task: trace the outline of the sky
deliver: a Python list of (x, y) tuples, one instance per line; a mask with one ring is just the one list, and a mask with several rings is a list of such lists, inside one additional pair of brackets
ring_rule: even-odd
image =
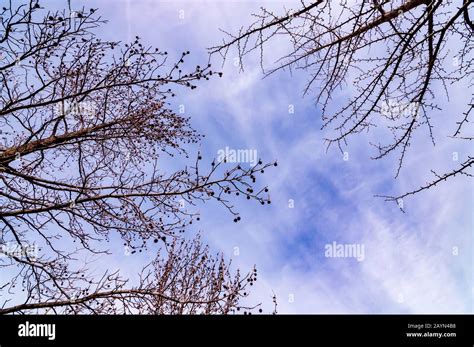
[[(223, 78), (210, 80), (192, 92), (181, 91), (171, 105), (177, 110), (183, 104), (193, 127), (205, 136), (199, 147), (205, 161), (210, 161), (224, 148), (254, 150), (264, 162), (278, 161), (278, 167), (270, 169), (262, 178), (269, 187), (272, 204), (263, 206), (242, 199), (234, 201), (243, 219), (239, 224), (219, 205), (211, 203), (199, 207), (202, 221), (188, 230), (188, 236), (199, 232), (214, 252), (223, 252), (233, 263), (233, 267), (246, 271), (257, 265), (258, 280), (248, 301), (261, 304), (265, 312), (272, 312), (272, 294), (278, 298), (278, 313), (473, 313), (473, 268), (474, 194), (472, 179), (462, 177), (405, 200), (405, 212), (373, 195), (402, 193), (430, 179), (430, 168), (438, 170), (454, 167), (453, 152), (458, 152), (460, 161), (468, 155), (468, 147), (447, 137), (454, 129), (444, 125), (444, 119), (462, 114), (466, 96), (466, 85), (452, 87), (451, 100), (439, 100), (443, 110), (434, 114), (436, 146), (422, 137), (415, 139), (417, 148), (410, 151), (400, 176), (395, 180), (396, 162), (394, 158), (374, 161), (369, 158), (375, 153), (368, 144), (375, 134), (363, 134), (351, 140), (345, 155), (334, 147), (327, 151), (323, 140), (329, 130), (321, 130), (321, 115), (312, 95), (302, 96), (308, 76), (303, 70), (292, 74), (282, 71), (265, 78), (258, 63), (259, 56), (248, 56), (243, 73), (233, 64), (236, 52), (231, 51), (225, 64), (216, 56), (210, 62), (224, 72)], [(204, 65), (208, 58), (206, 48), (219, 44), (225, 36), (219, 28), (232, 33), (251, 22), (251, 15), (262, 6), (283, 12), (300, 2), (294, 1), (226, 1), (98, 0), (84, 1), (72, 0), (72, 8), (93, 7), (109, 22), (96, 32), (103, 39), (126, 41), (138, 34), (145, 44), (159, 47), (177, 57), (185, 50), (191, 51), (191, 62)], [(138, 265), (151, 254), (140, 255), (131, 260), (120, 251), (113, 254), (113, 261), (106, 262), (131, 275), (139, 271)], [(326, 249), (335, 243), (339, 245), (358, 245), (359, 257), (328, 257)], [(268, 50), (264, 60), (271, 64), (288, 48), (282, 43)], [(348, 88), (341, 94), (350, 95), (352, 89)]]

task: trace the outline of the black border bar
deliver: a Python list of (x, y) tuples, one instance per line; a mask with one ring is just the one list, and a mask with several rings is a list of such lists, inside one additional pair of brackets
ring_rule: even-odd
[[(117, 316), (84, 316), (26, 315), (22, 316), (0, 316), (0, 347), (21, 346), (46, 346), (93, 345), (102, 344), (106, 346), (116, 343), (120, 345), (128, 344), (132, 346), (151, 345), (168, 345), (175, 340), (179, 345), (200, 343), (224, 345), (235, 342), (254, 345), (258, 340), (268, 345), (271, 341), (279, 344), (291, 341), (290, 346), (308, 345), (338, 345), (342, 343), (350, 345), (358, 345), (362, 343), (374, 343), (393, 346), (427, 345), (452, 346), (474, 346), (474, 315), (252, 315), (216, 316), (143, 316), (139, 315)], [(33, 333), (38, 326), (31, 327), (35, 324), (55, 324), (55, 340), (49, 340), (47, 336), (39, 337), (18, 337), (19, 325), (27, 323)]]

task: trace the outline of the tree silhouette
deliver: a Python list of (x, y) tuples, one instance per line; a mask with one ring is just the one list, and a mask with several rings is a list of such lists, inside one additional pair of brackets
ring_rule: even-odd
[[(165, 156), (180, 156), (188, 158), (186, 148), (192, 148), (201, 138), (189, 125), (189, 118), (173, 112), (168, 101), (178, 88), (195, 89), (198, 83), (220, 74), (212, 71), (210, 65), (185, 68), (184, 60), (190, 52), (183, 52), (176, 62), (170, 64), (167, 52), (143, 45), (138, 37), (129, 44), (105, 41), (96, 36), (95, 30), (106, 22), (94, 10), (47, 12), (36, 0), (5, 7), (1, 10), (0, 65), (0, 127), (1, 131), (0, 164), (0, 230), (2, 281), (0, 289), (2, 299), (0, 313), (29, 312), (34, 309), (53, 312), (227, 313), (237, 308), (245, 287), (237, 273), (234, 277), (222, 259), (212, 257), (198, 239), (180, 246), (177, 242), (187, 225), (199, 220), (199, 214), (187, 208), (212, 199), (229, 211), (236, 222), (241, 220), (228, 196), (234, 194), (263, 204), (270, 201), (262, 195), (267, 188), (255, 189), (256, 176), (271, 164), (259, 163), (248, 168), (237, 166), (226, 169), (227, 164), (213, 161), (204, 166), (201, 153), (191, 165), (170, 173), (163, 172), (159, 159)], [(158, 259), (144, 268), (139, 283), (130, 283), (118, 273), (106, 273), (101, 277), (89, 269), (84, 258), (109, 253), (104, 245), (115, 233), (123, 239), (125, 252), (132, 255), (160, 242), (169, 252), (169, 260)], [(241, 278), (252, 282), (256, 277), (253, 272)], [(9, 305), (19, 298), (24, 304)]]
[[(244, 68), (243, 59), (249, 52), (258, 51), (263, 69), (264, 48), (273, 40), (289, 40), (292, 48), (288, 54), (277, 60), (277, 65), (266, 71), (267, 75), (282, 69), (303, 69), (311, 75), (303, 93), (307, 94), (315, 90), (317, 103), (322, 109), (323, 128), (332, 128), (335, 135), (326, 139), (328, 146), (335, 145), (341, 148), (351, 136), (367, 131), (374, 127), (387, 130), (380, 143), (371, 144), (376, 148), (375, 159), (383, 158), (393, 153), (398, 155), (398, 165), (395, 177), (399, 174), (416, 131), (427, 131), (431, 141), (435, 144), (430, 113), (441, 108), (435, 103), (441, 89), (448, 95), (449, 86), (465, 80), (472, 87), (473, 66), (472, 41), (474, 26), (469, 13), (470, 0), (450, 1), (433, 0), (365, 1), (330, 1), (318, 0), (309, 2), (301, 1), (301, 8), (279, 15), (265, 9), (255, 15), (256, 21), (247, 28), (243, 28), (235, 35), (227, 33), (228, 37), (221, 45), (210, 48), (210, 52), (226, 58), (231, 47), (236, 47), (240, 61), (240, 69)], [(455, 176), (471, 176), (474, 156), (466, 156), (459, 166), (446, 173), (440, 174), (433, 171), (434, 179), (418, 188), (398, 196), (386, 196), (386, 200), (395, 201), (430, 188)], [(465, 134), (473, 108), (472, 95), (464, 113), (452, 119), (452, 138), (461, 141), (472, 141), (472, 134)], [(351, 84), (355, 87), (355, 95), (347, 99), (345, 103), (334, 102), (337, 91)], [(447, 41), (459, 42), (459, 51), (453, 52)]]
[[(61, 271), (50, 276), (42, 276), (40, 288), (36, 282), (32, 287), (27, 276), (22, 276), (21, 281), (28, 281), (26, 303), (0, 309), (0, 313), (31, 313), (38, 312), (66, 314), (226, 314), (242, 310), (248, 312), (260, 305), (249, 307), (239, 303), (241, 298), (248, 296), (248, 286), (253, 284), (257, 278), (256, 269), (242, 277), (238, 271), (235, 275), (231, 275), (229, 265), (224, 260), (223, 255), (212, 256), (197, 237), (190, 242), (174, 240), (164, 258), (159, 256), (141, 271), (138, 283), (130, 288), (126, 286), (130, 280), (122, 278), (118, 272), (106, 273), (99, 278), (86, 275), (86, 268), (76, 272)], [(67, 265), (56, 264), (49, 267), (50, 271), (65, 269)], [(57, 283), (61, 284), (61, 292), (58, 292)]]

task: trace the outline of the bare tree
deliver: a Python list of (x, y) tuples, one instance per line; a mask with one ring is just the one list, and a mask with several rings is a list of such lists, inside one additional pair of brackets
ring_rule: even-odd
[[(49, 307), (56, 312), (59, 306), (74, 312), (99, 312), (115, 312), (226, 313), (236, 307), (240, 291), (235, 288), (240, 277), (230, 278), (222, 260), (212, 260), (197, 242), (183, 248), (176, 248), (176, 240), (189, 224), (200, 219), (193, 206), (211, 199), (223, 205), (238, 223), (240, 217), (228, 197), (235, 194), (262, 204), (269, 203), (266, 187), (254, 188), (256, 177), (272, 164), (259, 163), (248, 168), (236, 166), (226, 170), (227, 164), (210, 160), (206, 169), (200, 153), (192, 164), (174, 172), (166, 173), (160, 168), (162, 156), (188, 156), (186, 150), (201, 139), (189, 125), (189, 118), (172, 111), (168, 100), (177, 88), (195, 89), (198, 82), (222, 73), (213, 72), (210, 65), (186, 68), (184, 62), (189, 52), (183, 52), (176, 62), (170, 64), (167, 52), (143, 45), (138, 37), (128, 44), (104, 41), (96, 36), (95, 29), (106, 22), (94, 10), (48, 12), (35, 0), (21, 3), (11, 2), (0, 11), (0, 125), (2, 141), (0, 149), (0, 230), (2, 281), (0, 288), (2, 299), (0, 314)], [(133, 254), (159, 242), (171, 249), (169, 262), (158, 261), (134, 290), (125, 288), (126, 282), (117, 273), (97, 279), (83, 266), (85, 254), (99, 255), (109, 253), (104, 245), (115, 232), (121, 237), (127, 250)], [(20, 296), (24, 301), (23, 305), (8, 307), (8, 302)], [(211, 263), (197, 262), (197, 256), (202, 253)], [(219, 262), (222, 270), (209, 270)], [(170, 283), (165, 279), (172, 274), (177, 275)], [(218, 283), (213, 288), (205, 287), (212, 281)], [(123, 304), (120, 309), (115, 306), (115, 301)], [(190, 283), (197, 276), (194, 288)]]
[[(264, 73), (269, 74), (282, 69), (303, 69), (311, 75), (304, 92), (309, 93), (316, 89), (316, 99), (322, 110), (323, 128), (331, 127), (335, 133), (333, 137), (326, 139), (328, 145), (347, 146), (347, 140), (353, 135), (367, 131), (374, 127), (385, 129), (388, 141), (372, 144), (376, 150), (375, 159), (383, 158), (393, 153), (398, 154), (398, 166), (395, 177), (399, 174), (416, 131), (427, 131), (431, 142), (435, 143), (431, 118), (432, 111), (440, 109), (435, 100), (441, 88), (448, 95), (449, 86), (466, 80), (472, 88), (473, 65), (473, 37), (474, 27), (469, 11), (472, 1), (468, 0), (450, 1), (432, 0), (364, 1), (330, 1), (318, 0), (309, 2), (301, 1), (301, 8), (279, 15), (265, 9), (254, 17), (258, 19), (247, 28), (243, 28), (235, 35), (227, 33), (229, 38), (220, 45), (209, 49), (213, 53), (226, 57), (231, 47), (236, 46), (242, 70), (244, 56), (254, 51), (259, 52), (263, 69), (264, 48), (273, 40), (289, 40), (292, 47), (289, 53), (278, 60), (275, 66)], [(472, 177), (473, 156), (466, 156), (458, 167), (447, 173), (439, 174), (433, 171), (434, 179), (418, 188), (398, 196), (386, 196), (387, 200), (394, 201), (430, 188), (453, 177), (463, 175)], [(461, 141), (472, 141), (472, 134), (465, 134), (473, 108), (472, 95), (464, 113), (452, 121), (452, 138)], [(339, 90), (348, 84), (355, 86), (355, 96), (351, 97), (343, 104), (331, 102)], [(454, 52), (447, 42), (458, 42), (459, 51)]]
[(86, 275), (79, 273), (69, 274), (67, 278), (58, 276), (53, 279), (61, 282), (61, 287), (65, 293), (58, 292), (52, 278), (43, 278), (41, 301), (34, 287), (27, 286), (27, 296), (30, 302), (0, 309), (0, 313), (27, 313), (92, 314), (226, 314), (241, 311), (247, 313), (258, 306), (248, 307), (239, 303), (241, 298), (248, 296), (248, 289), (257, 279), (257, 269), (242, 277), (238, 271), (235, 275), (231, 275), (230, 264), (225, 262), (222, 254), (213, 257), (197, 237), (189, 242), (174, 240), (164, 257), (159, 257), (141, 271), (137, 285), (126, 287), (130, 280), (121, 278), (118, 272), (104, 274), (101, 278), (88, 280)]

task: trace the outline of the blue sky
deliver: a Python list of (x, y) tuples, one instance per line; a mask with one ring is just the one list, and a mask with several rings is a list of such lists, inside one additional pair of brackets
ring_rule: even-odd
[[(279, 165), (261, 177), (270, 188), (272, 205), (258, 206), (243, 199), (234, 201), (242, 215), (242, 222), (234, 224), (232, 215), (213, 203), (198, 207), (202, 215), (201, 222), (188, 231), (189, 236), (199, 231), (214, 251), (221, 251), (232, 259), (234, 266), (246, 270), (257, 264), (259, 279), (249, 300), (262, 303), (267, 312), (272, 310), (271, 298), (274, 292), (278, 299), (278, 311), (284, 313), (384, 313), (473, 312), (473, 223), (474, 190), (472, 180), (462, 177), (405, 201), (406, 214), (401, 213), (396, 206), (374, 197), (375, 194), (396, 194), (416, 187), (430, 178), (430, 168), (441, 170), (455, 166), (451, 154), (456, 151), (461, 159), (467, 155), (468, 146), (447, 138), (453, 129), (443, 125), (447, 117), (455, 117), (465, 110), (467, 85), (453, 87), (450, 101), (439, 100), (444, 109), (435, 115), (435, 147), (420, 134), (410, 152), (400, 177), (395, 181), (396, 158), (378, 161), (370, 160), (373, 151), (368, 144), (377, 134), (371, 133), (354, 138), (344, 150), (349, 153), (349, 161), (335, 148), (326, 151), (323, 139), (328, 133), (321, 130), (320, 113), (312, 95), (302, 98), (307, 76), (302, 70), (292, 74), (279, 72), (264, 79), (256, 56), (248, 57), (243, 73), (232, 63), (234, 51), (221, 69), (225, 76), (202, 84), (193, 92), (179, 92), (172, 107), (184, 106), (194, 128), (206, 136), (198, 148), (209, 163), (226, 146), (237, 149), (255, 149), (264, 161), (278, 161)], [(298, 1), (229, 1), (87, 0), (87, 7), (97, 7), (109, 23), (97, 31), (102, 38), (126, 41), (138, 34), (146, 44), (159, 47), (176, 56), (187, 50), (191, 51), (190, 62), (203, 65), (207, 62), (206, 48), (218, 44), (225, 35), (218, 28), (233, 32), (251, 21), (250, 15), (262, 6), (282, 10), (298, 5)], [(360, 262), (353, 258), (327, 258), (324, 253), (325, 245), (334, 242), (346, 244), (364, 244), (366, 257)], [(149, 254), (131, 260), (120, 249), (107, 261), (132, 276)], [(282, 44), (271, 46), (265, 58), (270, 65), (287, 47)], [(85, 2), (72, 0), (72, 7), (81, 7)], [(352, 92), (349, 88), (341, 92), (341, 99)], [(221, 62), (216, 56), (212, 64), (219, 67)], [(288, 113), (291, 104), (295, 113)]]

